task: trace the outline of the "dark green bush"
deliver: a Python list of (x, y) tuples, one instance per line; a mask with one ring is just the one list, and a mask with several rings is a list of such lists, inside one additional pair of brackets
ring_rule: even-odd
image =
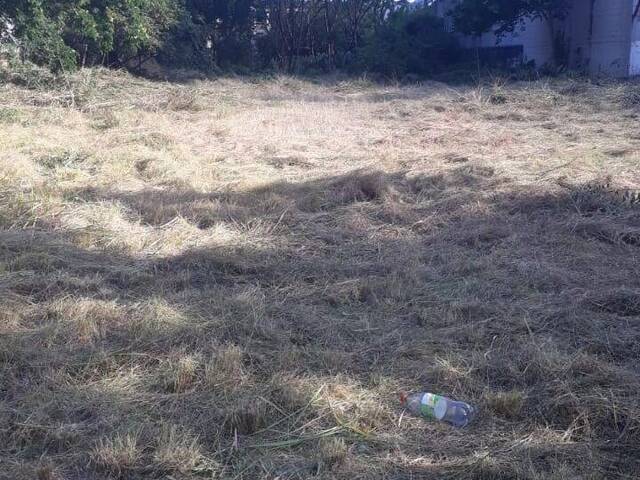
[(386, 23), (374, 30), (366, 40), (365, 45), (359, 49), (352, 67), (362, 70), (368, 70), (390, 76), (400, 77), (407, 74), (430, 75), (459, 60), (461, 51), (459, 46), (453, 35), (446, 30), (443, 19), (435, 16), (427, 8), (414, 11), (403, 9), (392, 14)]

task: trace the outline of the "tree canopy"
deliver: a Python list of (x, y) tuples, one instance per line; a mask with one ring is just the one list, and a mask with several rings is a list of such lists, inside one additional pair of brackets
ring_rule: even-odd
[(56, 71), (67, 70), (86, 65), (127, 66), (133, 58), (139, 60), (156, 55), (160, 61), (170, 66), (202, 69), (237, 68), (283, 68), (287, 70), (324, 70), (336, 68), (372, 70), (394, 75), (429, 72), (456, 56), (456, 43), (452, 34), (446, 31), (442, 19), (435, 17), (427, 4), (418, 7), (402, 0), (6, 0), (0, 3), (0, 17), (10, 20), (25, 56)]
[(15, 27), (15, 33), (21, 40), (28, 56), (37, 62), (46, 64), (54, 70), (67, 70), (84, 63), (120, 63), (142, 51), (152, 51), (161, 47), (163, 35), (177, 22), (181, 6), (178, 0), (4, 0), (0, 5), (0, 15), (11, 20)]
[[(405, 0), (5, 0), (0, 3), (0, 32), (10, 24), (24, 56), (55, 71), (68, 70), (87, 65), (130, 66), (135, 58), (137, 65), (154, 56), (167, 66), (204, 70), (279, 68), (289, 70), (325, 71), (336, 68), (375, 71), (389, 75), (428, 74), (460, 59), (455, 36), (445, 28), (445, 22), (434, 14), (432, 0), (412, 5)], [(456, 31), (476, 36), (491, 30), (500, 35), (512, 31), (526, 18), (558, 19), (566, 14), (567, 0), (460, 0), (450, 12)]]

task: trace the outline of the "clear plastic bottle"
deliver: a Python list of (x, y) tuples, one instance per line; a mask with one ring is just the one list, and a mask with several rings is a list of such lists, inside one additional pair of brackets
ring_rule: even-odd
[(419, 392), (421, 393), (401, 394), (401, 403), (408, 411), (417, 416), (446, 422), (456, 427), (465, 427), (472, 421), (475, 411), (473, 407), (465, 402), (455, 401), (446, 397), (426, 392)]

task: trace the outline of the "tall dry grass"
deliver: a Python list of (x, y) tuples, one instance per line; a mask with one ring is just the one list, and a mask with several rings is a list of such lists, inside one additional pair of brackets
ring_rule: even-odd
[[(639, 85), (630, 82), (597, 84), (564, 80), (454, 87), (433, 83), (410, 86), (376, 85), (364, 81), (230, 78), (186, 84), (152, 83), (117, 72), (88, 70), (63, 80), (20, 82), (19, 73), (0, 87), (0, 475), (1, 479), (138, 478), (563, 478), (633, 478), (640, 469), (640, 421), (638, 359), (640, 352), (640, 213), (614, 196), (580, 187), (606, 174), (625, 187), (638, 185), (640, 140), (637, 129)], [(479, 407), (479, 417), (468, 430), (459, 430), (402, 415), (397, 392), (424, 388), (464, 399)], [(574, 189), (556, 183), (563, 176)]]

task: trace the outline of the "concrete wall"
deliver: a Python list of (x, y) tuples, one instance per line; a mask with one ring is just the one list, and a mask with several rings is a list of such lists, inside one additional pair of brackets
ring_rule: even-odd
[(523, 56), (525, 62), (533, 61), (538, 67), (550, 62), (553, 58), (553, 53), (551, 32), (548, 24), (540, 20), (526, 20), (522, 27), (518, 26), (514, 32), (507, 34), (500, 39), (491, 33), (486, 33), (479, 39), (464, 37), (462, 41), (463, 45), (470, 48), (478, 46), (480, 47), (513, 46), (522, 45), (523, 49)]
[(630, 48), (633, 5), (631, 0), (596, 0), (594, 5), (591, 41), (591, 52), (589, 66), (590, 74), (604, 74), (622, 77), (629, 75)]
[[(585, 70), (594, 75), (602, 74), (623, 77), (631, 74), (640, 75), (640, 18), (631, 21), (634, 8), (640, 0), (572, 0), (569, 14), (562, 27), (565, 43), (568, 50), (570, 67)], [(461, 36), (461, 44), (467, 48), (523, 45), (524, 61), (532, 61), (539, 67), (553, 60), (553, 44), (552, 35), (548, 23), (541, 20), (527, 20), (511, 34), (499, 39), (493, 33), (486, 33), (479, 39)], [(438, 8), (441, 15), (445, 14), (457, 0), (440, 0)]]
[[(552, 60), (553, 55), (552, 40), (551, 33), (547, 24), (540, 20), (526, 20), (522, 26), (518, 26), (514, 32), (499, 38), (492, 33), (486, 33), (479, 38), (480, 39), (464, 36), (459, 37), (461, 43), (465, 48), (507, 46), (517, 46), (522, 45), (523, 49), (524, 62), (534, 61), (537, 66), (542, 66)], [(443, 16), (456, 4), (457, 0), (439, 0), (436, 4), (436, 10), (438, 14)]]
[(592, 0), (574, 0), (571, 5), (569, 13), (564, 26), (565, 40), (567, 45), (569, 58), (568, 59), (570, 68), (587, 71), (591, 54), (591, 46), (590, 42), (591, 36), (591, 10)]
[(565, 33), (569, 48), (569, 64), (571, 68), (583, 69), (587, 70), (592, 74), (603, 74), (623, 77), (629, 74), (640, 75), (640, 19), (636, 19), (632, 24), (631, 19), (634, 8), (639, 0), (574, 0), (565, 27)]
[[(630, 75), (635, 76), (640, 75), (640, 15), (635, 18), (632, 27), (631, 37), (630, 58), (630, 64), (629, 71)], [(640, 2), (640, 0), (632, 0), (635, 8)]]

